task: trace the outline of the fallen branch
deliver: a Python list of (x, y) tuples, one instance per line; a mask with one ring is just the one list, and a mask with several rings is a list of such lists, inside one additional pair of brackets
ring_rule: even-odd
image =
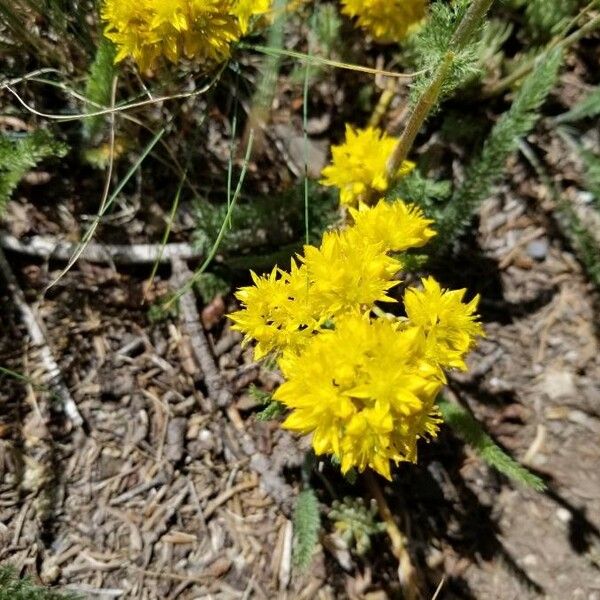
[[(182, 326), (185, 333), (189, 338), (193, 353), (198, 365), (202, 371), (210, 399), (218, 407), (224, 407), (229, 405), (233, 399), (232, 393), (217, 367), (209, 342), (204, 331), (198, 311), (193, 290), (188, 289), (179, 296), (179, 304)], [(183, 289), (193, 275), (180, 257), (172, 257), (172, 283), (178, 289)]]
[[(86, 246), (81, 255), (82, 259), (97, 263), (134, 264), (169, 263), (175, 258), (182, 260), (197, 260), (203, 257), (202, 253), (198, 252), (188, 243), (155, 244), (107, 245), (96, 243), (91, 243)], [(45, 260), (52, 259), (63, 261), (69, 261), (80, 244), (65, 241), (52, 236), (34, 236), (24, 241), (17, 238), (5, 232), (0, 231), (0, 246), (5, 249), (25, 255), (40, 258)]]
[[(291, 513), (291, 501), (295, 495), (293, 489), (285, 480), (282, 473), (282, 465), (276, 465), (271, 458), (261, 452), (250, 435), (238, 426), (232, 418), (232, 413), (236, 410), (233, 404), (233, 393), (217, 367), (211, 348), (201, 323), (193, 290), (189, 288), (179, 296), (179, 308), (183, 332), (189, 337), (194, 357), (203, 373), (211, 404), (211, 409), (228, 407), (226, 414), (236, 429), (237, 439), (244, 454), (248, 457), (250, 469), (260, 476), (260, 487), (273, 498), (286, 513)], [(172, 262), (172, 285), (178, 289), (183, 289), (193, 275), (184, 262), (176, 257)]]
[(27, 303), (24, 295), (2, 249), (0, 249), (0, 273), (4, 279), (8, 288), (19, 311), (32, 343), (39, 351), (40, 362), (46, 374), (44, 383), (59, 401), (65, 414), (76, 427), (80, 427), (84, 422), (63, 378), (59, 367), (47, 342), (43, 328), (32, 309)]

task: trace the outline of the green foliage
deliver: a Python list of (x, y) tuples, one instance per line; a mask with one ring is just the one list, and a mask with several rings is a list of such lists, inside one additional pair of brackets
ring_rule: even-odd
[(328, 515), (329, 519), (333, 521), (336, 530), (349, 547), (353, 547), (359, 556), (366, 554), (371, 548), (371, 537), (385, 531), (385, 524), (377, 521), (377, 506), (373, 501), (370, 507), (366, 506), (362, 498), (345, 497), (342, 501), (334, 501)]
[(449, 50), (453, 52), (453, 57), (451, 69), (443, 84), (438, 102), (448, 96), (467, 81), (477, 76), (480, 70), (478, 58), (478, 47), (482, 29), (478, 29), (476, 34), (462, 47), (457, 47), (452, 44), (452, 37), (469, 4), (468, 0), (460, 0), (450, 3), (436, 2), (431, 5), (429, 17), (421, 30), (408, 41), (409, 51), (418, 70), (428, 70), (416, 79), (411, 90), (411, 99), (413, 103), (420, 97), (430, 84), (432, 75), (435, 71), (437, 66), (443, 62)]
[(528, 27), (536, 39), (547, 40), (552, 36), (560, 32), (574, 15), (580, 3), (580, 0), (527, 0), (525, 14)]
[(491, 466), (512, 480), (539, 491), (544, 490), (546, 486), (542, 479), (533, 474), (502, 450), (483, 429), (480, 423), (466, 409), (444, 398), (439, 398), (438, 404), (444, 420), (462, 440), (469, 444), (482, 459)]
[(21, 179), (42, 160), (51, 156), (62, 157), (66, 155), (68, 147), (64, 144), (55, 140), (47, 130), (40, 129), (21, 138), (14, 139), (4, 134), (0, 134), (0, 212), (4, 208)]
[(35, 585), (29, 578), (19, 578), (13, 567), (4, 565), (0, 567), (0, 600), (75, 600), (82, 597), (69, 593), (61, 593), (57, 591)]
[(487, 20), (482, 30), (477, 49), (478, 63), (482, 72), (487, 71), (492, 71), (495, 67), (499, 67), (503, 58), (503, 53), (502, 48), (513, 32), (513, 24), (500, 19), (492, 19)]
[(500, 117), (488, 137), (479, 156), (474, 159), (466, 170), (463, 185), (456, 190), (450, 202), (441, 215), (437, 226), (438, 234), (434, 245), (438, 251), (442, 250), (464, 231), (481, 202), (490, 195), (493, 187), (503, 175), (506, 161), (510, 155), (518, 148), (519, 140), (530, 132), (540, 117), (540, 109), (556, 82), (563, 57), (561, 50), (554, 50), (542, 59), (539, 64), (525, 80), (509, 110)]
[[(540, 179), (550, 192), (556, 205), (556, 221), (565, 236), (570, 242), (593, 283), (600, 289), (600, 248), (597, 240), (583, 222), (569, 200), (558, 186), (549, 176), (546, 170), (537, 157), (524, 141), (520, 146), (521, 151), (529, 161)], [(582, 151), (578, 144), (569, 137), (563, 130), (562, 132), (578, 151)], [(587, 178), (595, 178), (599, 173), (587, 173)], [(596, 196), (594, 207), (599, 204)]]
[(597, 240), (582, 221), (578, 214), (568, 202), (564, 201), (559, 204), (558, 209), (558, 216), (565, 234), (573, 246), (588, 275), (596, 287), (600, 288), (600, 249)]
[[(116, 49), (113, 43), (107, 39), (103, 37), (99, 43), (94, 61), (91, 65), (87, 78), (85, 92), (85, 96), (91, 103), (88, 110), (93, 113), (98, 110), (98, 105), (105, 107), (110, 106), (111, 98), (112, 82), (116, 72), (114, 64), (114, 60), (116, 55)], [(93, 137), (100, 133), (104, 122), (104, 116), (96, 116), (84, 120), (84, 134), (88, 139)]]
[[(289, 256), (302, 245), (305, 233), (304, 208), (304, 188), (302, 184), (286, 192), (237, 204), (233, 210), (231, 218), (231, 227), (226, 231), (218, 251), (226, 256), (265, 252), (294, 244)], [(314, 243), (321, 239), (322, 232), (338, 217), (335, 210), (336, 202), (330, 189), (320, 189), (312, 183), (309, 190), (311, 201), (309, 207), (310, 238)], [(225, 219), (227, 209), (227, 205), (215, 206), (203, 201), (197, 205), (197, 217), (198, 227), (195, 237), (195, 246), (204, 253), (209, 252)]]
[(263, 422), (274, 420), (282, 416), (285, 412), (285, 406), (277, 401), (271, 401), (262, 411), (256, 414), (256, 420)]
[(399, 198), (405, 201), (416, 204), (422, 208), (426, 214), (435, 218), (441, 209), (444, 201), (448, 200), (451, 194), (451, 182), (447, 180), (441, 180), (437, 181), (424, 177), (421, 173), (419, 169), (414, 169), (409, 175), (401, 179), (396, 186), (393, 187), (387, 195), (387, 200), (393, 200)]
[(596, 87), (578, 102), (567, 112), (559, 116), (554, 120), (558, 123), (562, 123), (578, 121), (584, 119), (597, 117), (600, 113), (600, 87)]
[[(252, 99), (252, 105), (248, 123), (257, 127), (268, 120), (270, 108), (273, 102), (282, 58), (279, 53), (275, 52), (265, 57), (260, 71), (255, 93)], [(273, 12), (278, 15), (269, 30), (267, 42), (267, 47), (274, 50), (281, 50), (284, 45), (284, 29), (288, 14), (285, 8), (285, 0), (275, 0), (273, 7)]]
[(294, 554), (293, 552), (294, 563), (299, 569), (304, 570), (308, 568), (318, 543), (320, 527), (320, 516), (318, 499), (313, 489), (307, 488), (301, 492), (298, 496), (294, 510), (293, 520), (294, 538)]
[(215, 274), (210, 272), (204, 272), (199, 275), (194, 282), (194, 286), (205, 304), (209, 304), (212, 300), (218, 296), (226, 296), (231, 290), (231, 285), (222, 278)]
[(341, 33), (342, 21), (337, 8), (334, 4), (317, 4), (312, 17), (309, 22), (310, 28), (310, 34), (315, 37), (315, 42), (319, 49), (319, 54), (323, 56), (329, 56), (333, 52), (340, 49), (341, 45)]
[[(308, 21), (309, 48), (311, 53), (323, 57), (331, 57), (333, 53), (343, 54), (344, 48), (341, 34), (342, 20), (335, 4), (315, 4), (313, 13)], [(297, 85), (303, 84), (306, 78), (306, 65), (299, 63), (294, 66), (290, 75), (290, 80)], [(326, 71), (318, 65), (312, 65), (309, 70), (308, 84), (313, 85)]]
[(177, 317), (179, 312), (179, 305), (177, 301), (171, 301), (170, 298), (166, 301), (160, 301), (153, 304), (148, 308), (147, 315), (148, 321), (152, 324), (157, 324)]
[(260, 389), (254, 385), (250, 385), (249, 392), (250, 396), (257, 402), (258, 402), (266, 407), (261, 412), (257, 413), (256, 418), (259, 421), (268, 421), (276, 419), (285, 413), (285, 406), (279, 402), (273, 399), (272, 394)]
[(593, 196), (593, 206), (600, 211), (600, 156), (588, 150), (582, 149), (580, 151), (580, 156), (584, 164), (584, 175), (586, 188)]

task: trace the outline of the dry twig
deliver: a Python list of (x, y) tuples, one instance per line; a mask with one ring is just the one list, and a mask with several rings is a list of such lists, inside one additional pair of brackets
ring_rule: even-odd
[(64, 380), (58, 365), (47, 342), (43, 328), (34, 312), (28, 304), (23, 293), (2, 249), (0, 249), (0, 273), (4, 279), (18, 309), (33, 345), (39, 348), (39, 355), (42, 366), (47, 375), (43, 383), (48, 386), (53, 395), (59, 399), (65, 414), (76, 427), (80, 427), (84, 422)]
[[(89, 243), (81, 254), (82, 259), (95, 263), (134, 264), (148, 264), (157, 262), (168, 263), (175, 258), (182, 260), (200, 260), (203, 256), (187, 243), (155, 244), (107, 245), (96, 243)], [(52, 259), (63, 261), (68, 261), (77, 248), (78, 244), (65, 241), (52, 236), (33, 236), (25, 242), (5, 232), (0, 232), (0, 245), (5, 249), (25, 255), (47, 260)]]
[[(195, 358), (202, 371), (207, 389), (211, 400), (219, 407), (223, 407), (229, 405), (233, 399), (232, 394), (217, 367), (197, 309), (195, 296), (192, 290), (187, 290), (179, 296), (179, 303), (182, 325), (190, 341)], [(172, 274), (173, 283), (176, 288), (183, 288), (193, 275), (180, 257), (173, 257), (172, 262), (173, 276)]]

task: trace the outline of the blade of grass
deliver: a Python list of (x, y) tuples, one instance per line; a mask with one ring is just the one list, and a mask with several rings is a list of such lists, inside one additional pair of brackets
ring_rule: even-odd
[(252, 129), (249, 134), (243, 165), (234, 194), (216, 239), (209, 253), (204, 261), (201, 265), (193, 274), (189, 281), (168, 300), (165, 304), (165, 308), (170, 307), (172, 303), (178, 301), (181, 296), (189, 291), (200, 278), (214, 258), (222, 241), (231, 218), (232, 213), (241, 192), (251, 154), (254, 137), (254, 132)]
[(300, 60), (308, 63), (314, 66), (328, 66), (341, 69), (357, 71), (374, 75), (386, 76), (401, 79), (408, 79), (424, 73), (426, 70), (410, 73), (400, 73), (389, 71), (338, 61), (304, 53), (285, 49), (272, 48), (267, 46), (244, 43), (241, 43), (237, 46), (242, 49), (252, 50), (269, 55), (279, 55)]
[(86, 231), (79, 245), (73, 254), (67, 265), (51, 283), (45, 288), (44, 293), (53, 287), (72, 267), (82, 254), (86, 246), (92, 238), (102, 218), (115, 201), (119, 194), (155, 146), (165, 133), (167, 126), (165, 125), (152, 139), (147, 145), (142, 153), (129, 170), (125, 176), (104, 204), (102, 208), (98, 213), (90, 226)]
[(169, 216), (161, 242), (161, 247), (155, 262), (154, 263), (150, 277), (144, 291), (142, 302), (142, 304), (145, 303), (147, 294), (154, 280), (159, 265), (172, 228), (177, 209), (179, 205), (180, 197), (185, 180), (186, 175), (185, 172), (181, 179), (173, 202), (171, 208)]

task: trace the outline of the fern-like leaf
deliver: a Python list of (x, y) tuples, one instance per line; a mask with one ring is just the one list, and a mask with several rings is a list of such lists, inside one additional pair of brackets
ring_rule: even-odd
[(35, 584), (28, 578), (19, 578), (15, 569), (10, 566), (5, 565), (0, 567), (0, 600), (82, 600), (80, 596), (77, 596), (71, 593), (62, 593), (52, 589), (41, 587)]
[(480, 66), (478, 62), (478, 48), (483, 26), (477, 29), (476, 34), (462, 47), (455, 47), (451, 42), (453, 35), (469, 4), (467, 0), (459, 0), (451, 3), (436, 2), (431, 4), (430, 11), (427, 21), (418, 34), (408, 40), (409, 50), (413, 58), (416, 69), (428, 71), (426, 74), (416, 78), (411, 88), (411, 99), (414, 103), (424, 92), (431, 82), (431, 78), (437, 67), (445, 58), (450, 49), (453, 53), (453, 58), (450, 70), (443, 83), (441, 91), (438, 99), (438, 103), (467, 81), (472, 79), (480, 72)]
[(444, 420), (462, 440), (469, 444), (482, 459), (491, 466), (512, 480), (542, 492), (546, 487), (544, 481), (532, 473), (502, 450), (484, 430), (481, 425), (470, 412), (458, 405), (443, 398), (439, 398), (438, 404)]
[[(106, 108), (110, 105), (111, 97), (112, 83), (115, 73), (114, 61), (116, 54), (115, 44), (103, 37), (98, 46), (95, 58), (90, 68), (86, 83), (85, 96), (92, 103), (89, 108), (92, 113), (98, 110), (97, 104)], [(104, 120), (104, 116), (97, 116), (88, 118), (84, 120), (84, 136), (89, 139), (100, 133)]]
[(563, 59), (562, 51), (557, 49), (547, 55), (525, 80), (509, 110), (501, 116), (485, 142), (482, 152), (467, 168), (463, 185), (457, 189), (452, 199), (442, 214), (437, 226), (438, 236), (435, 245), (438, 252), (444, 249), (464, 231), (481, 202), (490, 195), (493, 187), (503, 174), (506, 160), (518, 147), (519, 141), (531, 131), (540, 117), (540, 109), (557, 81), (558, 72)]
[(311, 488), (307, 488), (300, 493), (297, 499), (294, 511), (293, 522), (293, 526), (295, 534), (294, 547), (294, 564), (303, 571), (308, 568), (318, 543), (319, 532), (320, 528), (320, 517), (318, 500), (314, 492)]
[(68, 147), (64, 144), (55, 140), (47, 130), (40, 129), (21, 138), (13, 139), (6, 135), (0, 135), (0, 213), (5, 206), (19, 182), (24, 176), (28, 172), (44, 159), (51, 156), (62, 157), (67, 153)]
[(578, 102), (567, 112), (559, 116), (554, 120), (558, 123), (562, 123), (573, 122), (588, 118), (593, 118), (600, 115), (600, 87), (597, 87), (585, 96)]

